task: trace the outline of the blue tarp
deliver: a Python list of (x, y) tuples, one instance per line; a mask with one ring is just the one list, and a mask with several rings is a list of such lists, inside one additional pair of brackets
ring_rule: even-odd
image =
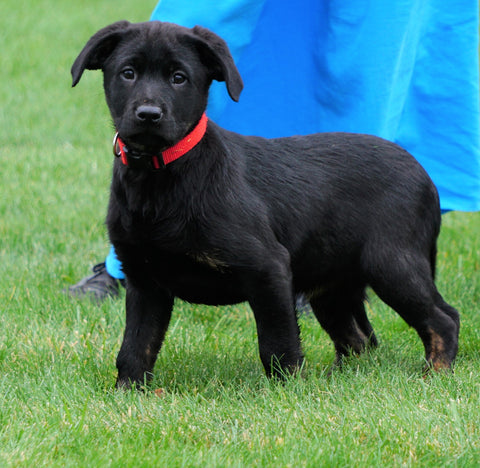
[(443, 209), (472, 211), (480, 209), (480, 134), (478, 44), (478, 0), (395, 0), (374, 2), (369, 0), (301, 0), (297, 3), (286, 0), (161, 0), (150, 19), (172, 22), (191, 27), (197, 24), (210, 28), (226, 40), (245, 83), (239, 104), (230, 100), (223, 84), (214, 84), (211, 91), (208, 113), (210, 118), (226, 128), (242, 133), (272, 137), (328, 131), (344, 131), (374, 134), (398, 143), (412, 153), (427, 170), (439, 189)]

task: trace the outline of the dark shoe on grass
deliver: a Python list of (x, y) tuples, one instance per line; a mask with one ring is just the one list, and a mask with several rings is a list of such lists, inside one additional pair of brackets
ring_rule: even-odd
[(99, 263), (92, 268), (93, 274), (84, 278), (74, 285), (64, 291), (72, 296), (80, 298), (88, 298), (100, 303), (109, 297), (114, 298), (119, 295), (119, 289), (120, 281), (111, 276), (107, 271), (104, 263)]

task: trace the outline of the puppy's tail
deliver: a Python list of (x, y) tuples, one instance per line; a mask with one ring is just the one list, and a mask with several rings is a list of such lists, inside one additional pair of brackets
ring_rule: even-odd
[(436, 272), (437, 247), (436, 242), (436, 241), (434, 241), (432, 247), (430, 251), (430, 260), (431, 272), (433, 280), (435, 280)]
[(431, 237), (430, 258), (431, 272), (433, 280), (435, 280), (436, 272), (437, 250), (437, 245), (438, 237), (440, 233), (440, 230), (442, 222), (442, 213), (440, 209), (438, 195), (437, 197), (438, 210), (435, 211), (435, 217), (433, 227), (434, 225), (434, 232), (432, 237)]

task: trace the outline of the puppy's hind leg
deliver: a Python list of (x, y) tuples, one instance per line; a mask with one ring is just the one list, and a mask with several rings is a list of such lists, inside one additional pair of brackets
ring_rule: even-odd
[(431, 368), (436, 371), (445, 368), (450, 368), (455, 359), (458, 349), (458, 339), (460, 324), (460, 317), (458, 311), (446, 302), (436, 290), (435, 299), (435, 308), (439, 316), (443, 319), (431, 329), (432, 336), (430, 349), (428, 349), (426, 357), (427, 361), (427, 371)]
[(379, 256), (381, 250), (377, 248), (373, 268), (370, 269), (370, 283), (373, 289), (383, 301), (391, 307), (412, 327), (416, 330), (424, 345), (427, 367), (437, 371), (451, 368), (458, 349), (459, 319), (459, 314), (454, 308), (445, 302), (437, 290), (433, 278), (432, 267), (428, 258), (420, 252), (409, 250), (396, 250), (394, 256)]
[(314, 294), (310, 298), (310, 302), (316, 317), (321, 325), (333, 340), (336, 353), (335, 365), (340, 365), (344, 357), (353, 352), (359, 354), (369, 347), (376, 347), (378, 343), (373, 329), (367, 317), (364, 306), (365, 296), (365, 286), (356, 286), (341, 284), (324, 291)]

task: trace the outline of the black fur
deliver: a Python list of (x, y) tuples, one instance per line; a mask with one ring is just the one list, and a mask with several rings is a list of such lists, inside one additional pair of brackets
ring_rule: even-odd
[[(191, 152), (158, 171), (127, 168), (115, 160), (107, 222), (110, 237), (127, 277), (127, 323), (123, 342), (117, 361), (119, 385), (139, 384), (150, 376), (169, 323), (174, 297), (197, 303), (226, 304), (248, 301), (255, 315), (261, 359), (268, 375), (294, 371), (303, 363), (293, 297), (300, 292), (308, 296), (316, 316), (334, 342), (338, 360), (351, 351), (360, 352), (377, 341), (364, 309), (365, 287), (370, 286), (416, 330), (424, 343), (428, 365), (436, 370), (450, 367), (457, 352), (459, 321), (458, 312), (443, 301), (434, 284), (436, 245), (441, 219), (437, 192), (430, 178), (412, 156), (393, 143), (373, 136), (343, 133), (328, 133), (270, 140), (233, 134), (210, 121), (204, 138)], [(103, 29), (91, 38), (71, 68), (74, 86), (85, 69), (103, 69), (106, 98), (116, 127), (127, 146), (140, 153), (155, 154), (178, 142), (196, 125), (205, 109), (211, 80), (225, 81), (231, 98), (238, 100), (243, 85), (224, 40), (200, 26), (190, 29), (167, 23), (152, 22), (137, 24), (118, 22)], [(154, 109), (155, 119), (145, 119), (138, 116), (141, 105)]]

